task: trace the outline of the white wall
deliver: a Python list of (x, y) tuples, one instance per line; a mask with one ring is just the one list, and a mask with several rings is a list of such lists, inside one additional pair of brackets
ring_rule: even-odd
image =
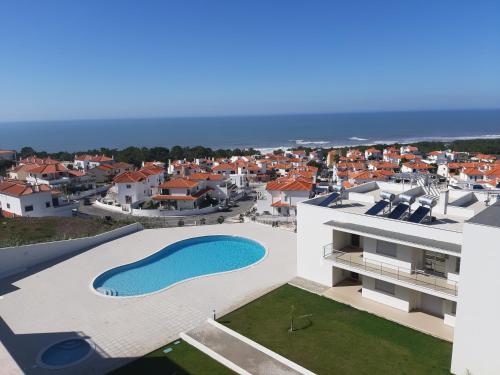
[(487, 226), (467, 222), (464, 226), (464, 243), (462, 249), (462, 259), (460, 277), (460, 285), (456, 319), (452, 360), (452, 372), (456, 374), (465, 374), (468, 369), (472, 374), (489, 375), (500, 374), (500, 358), (498, 346), (500, 335), (499, 313), (500, 309), (500, 279), (498, 270), (500, 265), (500, 228)]
[(375, 279), (366, 276), (362, 276), (362, 296), (371, 300), (381, 303), (403, 311), (408, 312), (413, 308), (412, 303), (412, 290), (396, 285), (395, 286), (395, 294), (391, 295), (377, 290), (375, 288)]
[(36, 265), (62, 257), (84, 249), (93, 247), (105, 242), (130, 234), (143, 229), (141, 223), (134, 223), (96, 236), (60, 241), (20, 246), (16, 247), (0, 248), (0, 279), (25, 270)]
[[(12, 213), (18, 216), (31, 217), (62, 216), (72, 216), (72, 208), (77, 208), (79, 204), (66, 204), (55, 207), (53, 205), (51, 192), (38, 192), (32, 194), (20, 196), (18, 197), (5, 194), (0, 194), (0, 208), (5, 211)], [(26, 206), (33, 206), (33, 211), (26, 211)], [(45, 206), (48, 202), (49, 207)]]
[(363, 236), (363, 257), (367, 262), (372, 261), (377, 264), (384, 263), (384, 266), (404, 269), (410, 272), (411, 269), (415, 267), (417, 258), (416, 252), (418, 251), (423, 252), (423, 250), (412, 248), (408, 246), (397, 244), (396, 258), (377, 253), (377, 240)]

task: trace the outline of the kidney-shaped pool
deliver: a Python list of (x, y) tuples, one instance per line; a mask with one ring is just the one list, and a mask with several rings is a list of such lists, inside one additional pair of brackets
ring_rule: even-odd
[(93, 287), (100, 293), (111, 296), (137, 296), (152, 293), (166, 288), (184, 280), (211, 274), (235, 270), (249, 266), (261, 260), (266, 254), (265, 248), (255, 241), (241, 237), (222, 235), (214, 235), (191, 238), (174, 243), (157, 252), (150, 256), (136, 262), (114, 268), (103, 273), (94, 280)]

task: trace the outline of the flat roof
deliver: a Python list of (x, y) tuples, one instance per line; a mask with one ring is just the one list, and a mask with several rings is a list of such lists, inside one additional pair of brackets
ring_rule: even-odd
[(453, 253), (461, 253), (461, 245), (447, 242), (404, 234), (380, 229), (369, 226), (362, 225), (351, 223), (347, 223), (333, 220), (323, 223), (338, 229), (342, 231), (359, 233), (366, 236), (381, 239), (388, 239), (403, 244), (420, 247), (431, 250), (440, 250)]
[(484, 225), (496, 227), (500, 227), (500, 201), (497, 201), (496, 203), (489, 207), (483, 210), (467, 221), (469, 223)]

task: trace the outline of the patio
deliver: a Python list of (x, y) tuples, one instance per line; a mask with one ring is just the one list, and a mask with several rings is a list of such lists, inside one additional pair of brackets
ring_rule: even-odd
[[(66, 260), (48, 264), (12, 278), (0, 280), (0, 340), (0, 366), (3, 374), (46, 374), (54, 372), (38, 366), (35, 360), (40, 351), (56, 341), (70, 337), (81, 336), (90, 338), (96, 347), (94, 354), (84, 362), (63, 370), (57, 370), (59, 374), (73, 374), (104, 373), (146, 354), (178, 338), (181, 331), (187, 331), (202, 323), (216, 311), (217, 316), (227, 313), (260, 296), (293, 278), (296, 273), (296, 242), (294, 233), (256, 224), (248, 223), (146, 230), (106, 243)], [(242, 270), (190, 280), (155, 294), (130, 298), (115, 298), (102, 296), (93, 291), (90, 284), (93, 278), (109, 268), (139, 260), (174, 242), (191, 237), (215, 234), (238, 235), (256, 240), (268, 248), (268, 255), (260, 263)]]

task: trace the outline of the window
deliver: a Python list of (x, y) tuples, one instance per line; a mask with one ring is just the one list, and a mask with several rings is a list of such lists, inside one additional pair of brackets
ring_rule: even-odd
[(33, 205), (27, 205), (29, 206), (25, 206), (25, 211), (28, 212), (33, 211)]
[(456, 258), (455, 267), (455, 273), (459, 274), (458, 273), (460, 272), (461, 258), (456, 257), (458, 258)]
[(456, 310), (457, 304), (456, 302), (452, 302), (451, 311), (452, 314), (455, 315), (456, 315)]
[(375, 289), (384, 293), (392, 295), (395, 295), (395, 285), (381, 280), (375, 279)]
[(383, 241), (377, 241), (376, 253), (381, 254), (386, 256), (395, 257), (397, 256), (397, 244)]
[(130, 189), (131, 187), (130, 183), (129, 185), (128, 183), (126, 186), (127, 189)]
[(7, 203), (6, 206), (9, 210), (10, 207), (10, 203)]
[(355, 234), (351, 234), (351, 245), (354, 247), (360, 247), (360, 236)]
[(46, 202), (45, 204), (46, 208), (49, 208), (51, 206), (50, 202)]

